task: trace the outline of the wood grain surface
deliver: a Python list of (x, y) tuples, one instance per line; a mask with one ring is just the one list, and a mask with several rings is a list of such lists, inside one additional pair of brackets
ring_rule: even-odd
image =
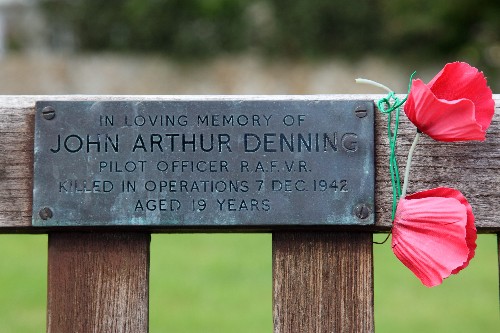
[(350, 232), (305, 232), (293, 231), (291, 232), (273, 232), (273, 309), (274, 333), (296, 333), (311, 332), (320, 333), (343, 332), (374, 332), (373, 295), (373, 252), (372, 235), (368, 233)]
[[(13, 232), (35, 233), (49, 231), (42, 228), (36, 229), (31, 226), (34, 114), (35, 100), (167, 100), (196, 99), (201, 100), (223, 98), (227, 99), (292, 98), (301, 99), (305, 98), (358, 99), (379, 99), (380, 95), (337, 95), (297, 96), (87, 96), (0, 96), (0, 233)], [(410, 192), (442, 186), (453, 187), (463, 192), (472, 206), (479, 232), (500, 232), (500, 209), (500, 146), (500, 95), (495, 95), (496, 111), (485, 142), (447, 143), (437, 142), (424, 136), (417, 148), (413, 161), (411, 180), (409, 186)], [(363, 228), (368, 231), (386, 231), (390, 229), (391, 187), (388, 166), (388, 147), (386, 135), (386, 116), (376, 112), (376, 225)], [(401, 170), (404, 171), (404, 161), (415, 132), (415, 128), (402, 114), (397, 153)], [(169, 230), (156, 229), (155, 233)]]
[(47, 333), (88, 332), (148, 333), (149, 289), (149, 265), (150, 235), (146, 233), (49, 233), (48, 270)]

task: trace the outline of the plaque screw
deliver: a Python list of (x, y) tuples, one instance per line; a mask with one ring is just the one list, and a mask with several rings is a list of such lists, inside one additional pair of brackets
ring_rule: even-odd
[(355, 113), (358, 118), (362, 118), (366, 117), (368, 112), (366, 106), (362, 105), (358, 106), (357, 106), (355, 110)]
[(366, 204), (360, 204), (356, 206), (354, 210), (354, 214), (359, 218), (361, 219), (365, 219), (369, 217), (370, 213), (370, 210)]
[(42, 111), (43, 118), (47, 120), (52, 120), (55, 116), (55, 109), (51, 106), (47, 106), (43, 108)]
[(43, 207), (39, 212), (39, 215), (42, 220), (47, 220), (53, 217), (53, 213), (51, 209), (47, 207)]

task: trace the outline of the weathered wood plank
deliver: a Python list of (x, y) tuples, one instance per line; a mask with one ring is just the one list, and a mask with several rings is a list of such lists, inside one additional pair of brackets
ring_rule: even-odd
[(149, 263), (150, 235), (145, 233), (49, 233), (47, 329), (47, 333), (72, 332), (101, 332), (148, 333), (149, 287)]
[(374, 332), (373, 297), (373, 252), (372, 237), (370, 233), (342, 232), (296, 232), (273, 232), (273, 303), (274, 333), (314, 332), (318, 333), (337, 332)]
[[(33, 156), (34, 106), (36, 100), (168, 100), (195, 99), (201, 100), (222, 98), (229, 99), (290, 98), (379, 99), (379, 95), (320, 95), (316, 96), (126, 96), (0, 96), (0, 190), (0, 232), (47, 232), (47, 230), (31, 228)], [(500, 95), (495, 95), (496, 105), (496, 112), (485, 142), (453, 143), (441, 143), (424, 136), (415, 153), (409, 192), (441, 186), (455, 187), (464, 193), (473, 207), (479, 232), (500, 232), (500, 219), (490, 212), (500, 211), (500, 172)], [(376, 118), (376, 227), (366, 227), (374, 231), (387, 231), (390, 227), (391, 188), (387, 162), (388, 154), (385, 116), (377, 113)], [(404, 168), (404, 160), (416, 130), (403, 114), (400, 129), (398, 153), (399, 162), (402, 172)]]
[[(441, 186), (456, 188), (464, 194), (472, 205), (476, 220), (476, 224), (480, 232), (500, 231), (500, 221), (496, 215), (490, 213), (500, 208), (500, 194), (497, 190), (500, 184), (500, 109), (500, 95), (495, 95), (496, 111), (485, 142), (467, 142), (453, 143), (437, 142), (424, 135), (418, 144), (412, 163), (410, 183), (408, 189), (409, 193)], [(376, 189), (377, 223), (378, 227), (390, 227), (391, 187), (388, 169), (388, 142), (385, 134), (386, 124), (385, 116), (378, 112), (376, 120), (376, 156), (376, 170), (377, 184)], [(403, 172), (408, 151), (414, 138), (416, 129), (403, 114), (398, 140), (398, 161), (401, 173)]]

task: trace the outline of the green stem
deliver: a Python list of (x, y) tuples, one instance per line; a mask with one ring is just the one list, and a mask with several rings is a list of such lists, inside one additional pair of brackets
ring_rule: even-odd
[(414, 152), (419, 140), (421, 133), (422, 132), (418, 131), (411, 146), (408, 155), (405, 171), (403, 185), (402, 191), (401, 198), (405, 198), (407, 190), (408, 186), (408, 182), (410, 171), (411, 163)]

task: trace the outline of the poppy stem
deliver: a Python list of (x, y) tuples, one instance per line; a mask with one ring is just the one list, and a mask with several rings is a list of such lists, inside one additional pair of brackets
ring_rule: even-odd
[(355, 82), (359, 84), (366, 84), (381, 88), (381, 89), (385, 90), (389, 93), (392, 93), (393, 91), (391, 89), (384, 85), (378, 82), (367, 79), (361, 78), (357, 78), (359, 79), (355, 79)]
[(417, 131), (417, 133), (410, 148), (408, 155), (405, 171), (403, 185), (402, 191), (401, 198), (405, 198), (407, 190), (408, 186), (408, 182), (410, 171), (411, 163), (414, 152), (419, 140), (421, 133), (420, 131)]

